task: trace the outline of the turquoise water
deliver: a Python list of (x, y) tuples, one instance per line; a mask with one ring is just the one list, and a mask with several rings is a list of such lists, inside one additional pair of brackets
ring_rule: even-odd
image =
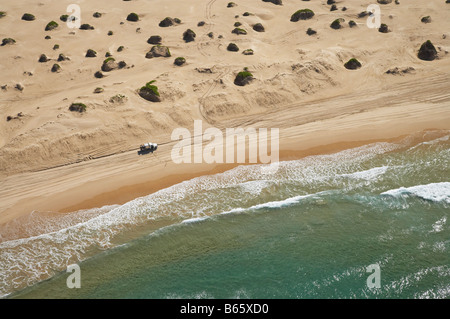
[[(243, 166), (221, 174), (193, 179), (123, 205), (75, 213), (48, 232), (26, 238), (0, 242), (0, 290), (5, 296), (20, 298), (450, 298), (450, 292), (450, 142), (448, 134), (431, 132), (424, 135), (410, 137), (398, 143), (376, 143), (329, 155), (314, 156), (295, 161), (281, 162), (276, 174), (261, 174), (261, 166)], [(66, 266), (76, 263), (81, 267), (81, 289), (68, 289), (66, 283), (69, 274), (65, 272)], [(366, 282), (372, 273), (365, 269), (374, 264), (380, 268), (380, 288), (370, 288)]]

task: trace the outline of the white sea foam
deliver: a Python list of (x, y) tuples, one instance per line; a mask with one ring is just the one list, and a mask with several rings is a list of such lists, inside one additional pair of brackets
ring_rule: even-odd
[(187, 223), (194, 223), (202, 221), (207, 219), (208, 218), (210, 217), (208, 216), (204, 216), (202, 217), (198, 217), (187, 219), (182, 221), (182, 223), (186, 224)]
[(362, 171), (346, 174), (340, 174), (339, 176), (357, 179), (372, 180), (376, 179), (377, 178), (381, 175), (385, 174), (388, 168), (388, 166), (384, 166), (380, 167), (377, 167)]
[(416, 196), (424, 199), (429, 200), (436, 202), (443, 202), (450, 203), (450, 182), (442, 182), (440, 183), (432, 183), (424, 185), (420, 185), (404, 188), (406, 187), (402, 187), (395, 189), (389, 190), (382, 193), (382, 195), (388, 195), (396, 197), (405, 196)]
[(444, 217), (440, 219), (432, 225), (433, 229), (431, 232), (435, 232), (436, 233), (440, 232), (444, 229), (444, 225), (446, 224), (447, 219), (444, 215)]

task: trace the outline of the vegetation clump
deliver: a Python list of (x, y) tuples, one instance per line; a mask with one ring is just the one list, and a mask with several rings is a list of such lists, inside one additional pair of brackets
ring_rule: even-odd
[(265, 30), (264, 26), (260, 23), (255, 23), (257, 24), (253, 25), (253, 30), (257, 32), (265, 32)]
[(232, 33), (239, 35), (247, 35), (247, 31), (241, 28), (236, 28), (232, 30)]
[(117, 95), (112, 96), (109, 101), (109, 102), (113, 103), (122, 104), (127, 101), (127, 97), (125, 95), (121, 94), (117, 94)]
[(186, 63), (186, 59), (183, 57), (177, 57), (174, 62), (175, 65), (180, 66)]
[(295, 12), (291, 17), (290, 21), (292, 22), (296, 22), (300, 20), (306, 20), (310, 19), (315, 15), (313, 11), (309, 9), (303, 9)]
[(52, 21), (48, 23), (45, 28), (45, 31), (50, 31), (55, 29), (59, 26), (57, 22), (53, 21)]
[(162, 40), (162, 37), (158, 35), (152, 35), (154, 36), (150, 36), (150, 37), (147, 41), (147, 43), (155, 45), (161, 44)]
[(424, 16), (426, 17), (422, 17), (421, 20), (422, 23), (431, 23), (431, 17), (429, 16)]
[(235, 7), (237, 6), (237, 4), (233, 2), (229, 2), (227, 5), (228, 8)]
[(349, 61), (344, 64), (344, 67), (350, 70), (354, 70), (358, 69), (362, 66), (360, 62), (355, 58), (351, 58)]
[(83, 24), (78, 28), (81, 30), (94, 30), (94, 27), (89, 24)]
[(227, 45), (227, 50), (232, 52), (236, 52), (239, 51), (239, 47), (234, 43), (229, 43), (228, 47)]
[(70, 58), (61, 53), (62, 54), (59, 54), (57, 61), (62, 62), (60, 61), (65, 61), (70, 60)]
[(180, 24), (181, 22), (181, 20), (177, 18), (173, 18), (167, 17), (160, 21), (159, 26), (162, 27), (167, 27), (172, 26), (176, 24)]
[(159, 92), (157, 86), (152, 84), (156, 81), (154, 80), (149, 82), (144, 86), (140, 88), (138, 94), (143, 98), (149, 101), (154, 102), (160, 102), (161, 100)]
[(54, 64), (52, 67), (51, 72), (56, 73), (61, 71), (61, 68), (59, 64)]
[(38, 62), (43, 63), (47, 62), (48, 61), (49, 61), (48, 57), (44, 54), (41, 54), (38, 60)]
[(428, 40), (422, 44), (419, 50), (418, 54), (418, 58), (422, 60), (428, 61), (432, 61), (436, 59), (437, 57), (437, 51), (436, 49), (430, 40)]
[(268, 2), (272, 3), (276, 5), (282, 5), (282, 0), (263, 0), (263, 2)]
[(390, 32), (389, 27), (385, 24), (381, 24), (378, 30), (381, 33), (386, 33)]
[(234, 84), (240, 86), (244, 86), (250, 83), (253, 79), (253, 74), (251, 73), (246, 69), (244, 69), (244, 71), (239, 72), (236, 77), (234, 81)]
[(92, 49), (88, 49), (85, 56), (88, 57), (95, 57), (97, 56), (97, 52), (96, 51)]
[(168, 47), (159, 45), (154, 45), (149, 52), (147, 52), (145, 57), (147, 58), (162, 57), (171, 57), (171, 55), (170, 51)]
[(191, 42), (195, 40), (196, 35), (194, 31), (190, 29), (187, 29), (183, 34), (183, 39), (187, 44), (187, 42)]
[(5, 38), (3, 39), (2, 40), (2, 44), (1, 44), (2, 46), (15, 44), (17, 42), (14, 39), (10, 38)]
[(81, 112), (86, 112), (86, 110), (87, 108), (85, 104), (81, 103), (72, 103), (69, 108), (69, 111), (83, 113)]
[(243, 51), (242, 54), (247, 55), (252, 55), (254, 54), (254, 50), (252, 49), (247, 49)]
[(25, 15), (24, 13), (21, 19), (27, 21), (33, 21), (35, 20), (35, 16), (34, 15), (29, 13), (25, 13)]
[(312, 29), (313, 28), (308, 28), (306, 32), (308, 36), (309, 35), (310, 36), (315, 34), (318, 32)]
[(138, 14), (134, 13), (130, 13), (127, 17), (127, 21), (135, 22), (139, 21), (139, 17)]
[(344, 22), (344, 19), (340, 18), (341, 19), (337, 19), (333, 21), (330, 25), (331, 28), (337, 30), (337, 29), (341, 29), (342, 27), (341, 23)]

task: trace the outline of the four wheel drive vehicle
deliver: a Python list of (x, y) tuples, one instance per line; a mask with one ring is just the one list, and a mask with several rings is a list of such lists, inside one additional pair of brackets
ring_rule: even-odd
[(144, 152), (148, 151), (149, 152), (153, 152), (157, 150), (158, 145), (155, 143), (148, 143), (140, 145), (140, 150)]

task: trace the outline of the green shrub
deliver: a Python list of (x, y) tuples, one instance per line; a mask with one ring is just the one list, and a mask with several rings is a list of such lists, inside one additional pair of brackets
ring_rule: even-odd
[(138, 93), (141, 97), (149, 101), (154, 102), (160, 102), (161, 100), (160, 95), (158, 91), (158, 87), (152, 84), (156, 81), (154, 80), (149, 82), (144, 85), (146, 86), (141, 87)]
[(51, 72), (55, 73), (60, 71), (61, 69), (60, 65), (58, 64), (54, 64), (52, 67)]
[(131, 21), (134, 22), (139, 21), (139, 17), (138, 14), (134, 13), (130, 13), (127, 17), (127, 21)]
[(89, 24), (82, 24), (79, 29), (82, 30), (94, 30), (94, 27)]
[(246, 70), (244, 71), (239, 72), (237, 76), (244, 79), (245, 78), (249, 76), (253, 76), (254, 75), (250, 72)]
[(360, 68), (362, 66), (360, 62), (355, 58), (351, 58), (349, 61), (344, 64), (344, 67), (348, 69), (354, 70)]
[(66, 14), (60, 16), (60, 20), (63, 22), (67, 22), (69, 16)]
[(428, 40), (422, 44), (419, 50), (418, 55), (419, 59), (427, 61), (432, 61), (438, 57), (437, 55), (437, 51), (436, 49), (430, 40)]
[(2, 11), (0, 11), (0, 18), (4, 18), (2, 17), (6, 16), (6, 12)]
[(290, 21), (295, 22), (299, 21), (300, 20), (305, 20), (310, 19), (315, 15), (313, 11), (309, 9), (302, 9), (297, 11), (293, 14), (292, 15)]
[(48, 23), (45, 28), (45, 31), (50, 31), (58, 27), (59, 26), (57, 22), (53, 21), (52, 21)]
[(108, 63), (110, 61), (114, 61), (116, 60), (112, 57), (109, 57), (103, 61), (104, 64)]
[(25, 13), (25, 15), (24, 13), (21, 19), (27, 21), (31, 21), (35, 20), (35, 16), (34, 15), (29, 13)]
[(157, 81), (155, 80), (153, 80), (149, 82), (144, 86), (140, 88), (142, 89), (139, 90), (143, 91), (150, 90), (154, 94), (159, 97), (160, 95), (158, 91), (158, 87), (152, 84)]
[(95, 50), (89, 49), (88, 49), (86, 53), (86, 57), (96, 57), (97, 53)]
[(85, 104), (81, 103), (72, 103), (69, 108), (70, 111), (77, 112), (81, 112), (79, 113), (85, 112), (87, 108)]
[(183, 57), (177, 57), (174, 62), (175, 65), (179, 66), (183, 65), (186, 61), (187, 60)]
[(248, 71), (248, 68), (244, 68), (244, 71), (239, 72), (236, 77), (234, 81), (234, 84), (240, 86), (244, 86), (248, 84), (253, 80), (253, 76), (251, 72)]
[(241, 28), (236, 28), (232, 30), (232, 33), (234, 33), (238, 35), (246, 35), (247, 33), (247, 31)]
[(431, 18), (430, 16), (426, 16), (422, 18), (421, 17), (421, 22), (424, 23), (429, 23), (431, 22)]
[(14, 39), (10, 38), (5, 38), (2, 40), (2, 44), (1, 45), (3, 46), (13, 44), (17, 42)]
[(227, 45), (227, 50), (230, 51), (235, 52), (239, 51), (239, 47), (234, 43), (229, 43), (228, 47)]
[(342, 28), (341, 23), (343, 19), (337, 19), (333, 21), (330, 25), (330, 27), (334, 29), (338, 29)]

